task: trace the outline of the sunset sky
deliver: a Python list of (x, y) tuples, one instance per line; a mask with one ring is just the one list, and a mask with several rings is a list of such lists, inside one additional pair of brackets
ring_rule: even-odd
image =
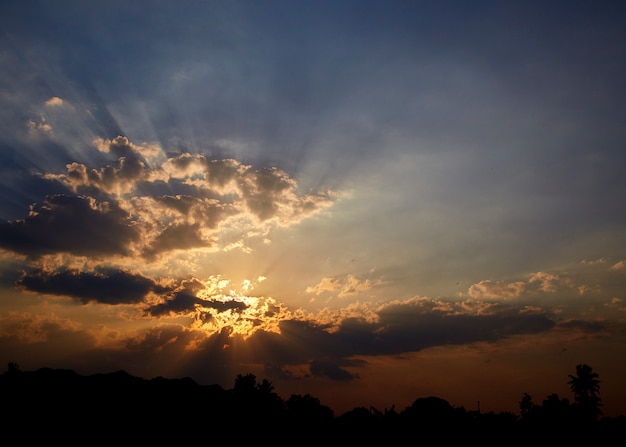
[(0, 373), (13, 360), (25, 371), (45, 367), (73, 369), (84, 375), (125, 370), (138, 377), (190, 377), (199, 383), (232, 387), (237, 373), (270, 380), (281, 397), (309, 393), (339, 414), (358, 406), (403, 409), (419, 397), (437, 396), (470, 410), (516, 412), (524, 391), (538, 404), (550, 393), (574, 400), (566, 381), (578, 363), (588, 363), (599, 376), (605, 416), (626, 415), (626, 3), (621, 1), (371, 1), (367, 0), (237, 1), (55, 1), (6, 0), (0, 6)]

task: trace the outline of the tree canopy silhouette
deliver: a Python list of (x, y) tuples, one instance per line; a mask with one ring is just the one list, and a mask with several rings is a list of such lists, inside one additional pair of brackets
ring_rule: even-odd
[(602, 405), (600, 395), (600, 384), (599, 375), (593, 371), (592, 367), (586, 364), (580, 364), (576, 366), (576, 375), (568, 375), (569, 379), (568, 383), (572, 392), (574, 393), (574, 401), (576, 405), (577, 412), (583, 419), (595, 421), (602, 412), (600, 408)]

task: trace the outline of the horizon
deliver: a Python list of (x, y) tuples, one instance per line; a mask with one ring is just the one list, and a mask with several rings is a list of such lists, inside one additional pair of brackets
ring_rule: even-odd
[(549, 394), (571, 397), (567, 379), (579, 363), (591, 365), (600, 378), (604, 415), (626, 415), (626, 150), (626, 87), (626, 4), (586, 2), (406, 1), (242, 1), (84, 2), (69, 0), (54, 4), (32, 0), (0, 4), (0, 267), (0, 363), (16, 362), (22, 369), (65, 368), (86, 374), (120, 369), (139, 377), (190, 377), (199, 384), (228, 387), (239, 373), (269, 379), (279, 396), (309, 393), (337, 412), (360, 406), (405, 408), (417, 397), (431, 395), (468, 409), (516, 413), (523, 392), (540, 402)]

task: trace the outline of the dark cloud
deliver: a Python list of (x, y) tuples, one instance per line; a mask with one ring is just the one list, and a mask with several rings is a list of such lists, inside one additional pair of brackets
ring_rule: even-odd
[(164, 316), (172, 314), (184, 314), (192, 311), (203, 303), (203, 300), (187, 292), (178, 292), (171, 298), (162, 303), (156, 305), (150, 306), (147, 310), (148, 313), (153, 316)]
[(184, 215), (189, 215), (190, 211), (196, 204), (200, 199), (191, 196), (179, 195), (174, 196), (170, 195), (164, 195), (153, 198), (154, 200), (164, 205), (169, 208), (173, 209)]
[[(245, 303), (233, 300), (214, 300), (216, 299), (206, 300), (196, 296), (188, 289), (186, 289), (175, 293), (173, 297), (162, 303), (148, 307), (147, 312), (153, 316), (161, 316), (175, 314), (185, 314), (194, 311), (198, 308), (213, 309), (219, 313), (229, 310), (240, 312), (248, 307)], [(201, 317), (205, 322), (211, 319), (210, 314), (203, 312)]]
[(48, 196), (42, 204), (34, 204), (28, 217), (22, 220), (0, 222), (0, 247), (22, 254), (34, 257), (58, 252), (86, 256), (125, 255), (129, 253), (128, 245), (139, 236), (128, 213), (113, 202), (99, 202), (93, 199), (81, 196), (75, 197), (63, 195)]
[(247, 205), (251, 212), (257, 216), (261, 221), (266, 220), (272, 217), (276, 214), (279, 204), (280, 194), (294, 187), (294, 182), (283, 173), (277, 169), (261, 169), (252, 173), (249, 177), (248, 181), (242, 184), (242, 189)]
[[(226, 187), (230, 182), (238, 182), (240, 174), (247, 169), (234, 159), (209, 160), (204, 156), (200, 156), (196, 159), (201, 162), (205, 169), (207, 183), (213, 187), (219, 189)], [(185, 154), (183, 154), (183, 160)]]
[(146, 250), (144, 254), (150, 258), (162, 252), (180, 249), (189, 249), (203, 247), (209, 247), (212, 242), (204, 240), (200, 232), (200, 224), (178, 224), (176, 225), (171, 225), (166, 228), (157, 236), (152, 244)]
[[(360, 352), (374, 354), (378, 353), (397, 354), (404, 352), (418, 351), (429, 347), (453, 344), (461, 344), (484, 341), (493, 342), (513, 335), (546, 331), (554, 327), (556, 323), (546, 314), (532, 314), (524, 313), (514, 307), (502, 306), (492, 313), (475, 315), (434, 309), (430, 305), (425, 306), (411, 302), (384, 307), (379, 313), (380, 320), (375, 326), (375, 331), (367, 335), (369, 343), (362, 343)], [(342, 326), (337, 334), (346, 333), (352, 341), (364, 331), (363, 324), (353, 321), (350, 325)]]
[(134, 274), (122, 271), (105, 270), (96, 272), (81, 272), (70, 270), (51, 273), (38, 270), (21, 275), (16, 285), (26, 290), (40, 293), (69, 296), (84, 303), (95, 302), (107, 304), (133, 304), (142, 302), (150, 291), (159, 292), (163, 289), (152, 280), (139, 274)]
[[(102, 141), (105, 145), (105, 150), (114, 154), (118, 159), (131, 160), (136, 160), (141, 158), (129, 141), (128, 138), (122, 136), (118, 136), (112, 140)], [(131, 167), (124, 177), (128, 177), (133, 178), (137, 172), (141, 170), (136, 167)]]
[[(36, 202), (47, 195), (65, 194), (70, 191), (63, 185), (57, 182), (50, 181), (38, 175), (33, 175), (26, 169), (11, 162), (5, 162), (0, 158), (0, 214), (4, 219), (13, 220), (21, 218), (28, 209), (28, 204)], [(0, 153), (4, 152), (4, 148), (0, 146)]]
[(353, 380), (359, 376), (357, 375), (353, 375), (348, 371), (342, 368), (335, 362), (314, 360), (310, 365), (310, 371), (313, 376), (326, 377), (336, 381), (346, 381)]
[(512, 335), (528, 333), (536, 333), (548, 330), (554, 326), (554, 322), (544, 315), (492, 315), (488, 316), (482, 315), (475, 316), (465, 315), (448, 315), (435, 314), (419, 317), (412, 321), (410, 325), (393, 324), (385, 326), (381, 334), (377, 334), (378, 343), (384, 343), (384, 348), (390, 348), (390, 353), (397, 353), (415, 351), (429, 347), (453, 344), (462, 344), (483, 341), (493, 342)]
[[(272, 362), (286, 364), (311, 363), (311, 374), (347, 381), (351, 375), (342, 367), (359, 365), (342, 363), (355, 356), (397, 355), (408, 352), (414, 352), (437, 346), (483, 342), (493, 342), (513, 335), (538, 333), (552, 329), (556, 323), (546, 314), (528, 314), (512, 307), (502, 306), (498, 311), (488, 315), (471, 315), (436, 309), (435, 302), (422, 299), (420, 303), (408, 302), (385, 307), (378, 312), (379, 322), (369, 322), (355, 318), (345, 319), (334, 332), (329, 331), (329, 327), (312, 321), (288, 320), (281, 322), (281, 335), (257, 331), (248, 341), (255, 348), (251, 352), (272, 352)], [(252, 361), (268, 361), (267, 357), (261, 358), (252, 353)]]
[(204, 228), (216, 229), (221, 221), (227, 217), (236, 213), (237, 211), (233, 205), (228, 203), (221, 203), (217, 200), (204, 198), (193, 199), (191, 210), (189, 210), (188, 217), (201, 223)]
[(609, 328), (607, 322), (603, 321), (594, 321), (574, 320), (570, 320), (565, 322), (559, 323), (558, 327), (568, 329), (576, 329), (588, 333), (600, 333), (605, 331)]
[(233, 310), (239, 312), (249, 307), (244, 303), (239, 301), (233, 300), (228, 300), (224, 301), (218, 300), (203, 300), (203, 306), (210, 308), (215, 309), (219, 312), (223, 312), (229, 310)]

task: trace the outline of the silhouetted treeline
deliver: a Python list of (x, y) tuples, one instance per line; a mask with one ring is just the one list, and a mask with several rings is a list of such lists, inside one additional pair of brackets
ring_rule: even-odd
[(334, 444), (388, 445), (391, 441), (409, 445), (424, 445), (456, 443), (490, 445), (516, 445), (551, 442), (588, 442), (603, 445), (626, 436), (626, 417), (602, 417), (598, 375), (585, 365), (579, 365), (576, 376), (569, 376), (574, 396), (573, 403), (553, 393), (537, 405), (526, 392), (519, 401), (520, 413), (494, 412), (483, 413), (454, 406), (439, 397), (421, 397), (402, 410), (357, 407), (339, 416), (312, 395), (291, 395), (286, 401), (275, 393), (272, 384), (251, 374), (236, 376), (232, 390), (217, 385), (201, 386), (191, 379), (139, 378), (122, 371), (84, 376), (70, 370), (43, 368), (31, 372), (21, 371), (18, 365), (11, 362), (7, 371), (0, 376), (0, 402), (3, 439), (13, 439), (24, 445), (53, 441), (84, 445), (170, 443), (200, 442), (206, 444), (271, 441), (275, 445), (310, 445), (324, 442)]

